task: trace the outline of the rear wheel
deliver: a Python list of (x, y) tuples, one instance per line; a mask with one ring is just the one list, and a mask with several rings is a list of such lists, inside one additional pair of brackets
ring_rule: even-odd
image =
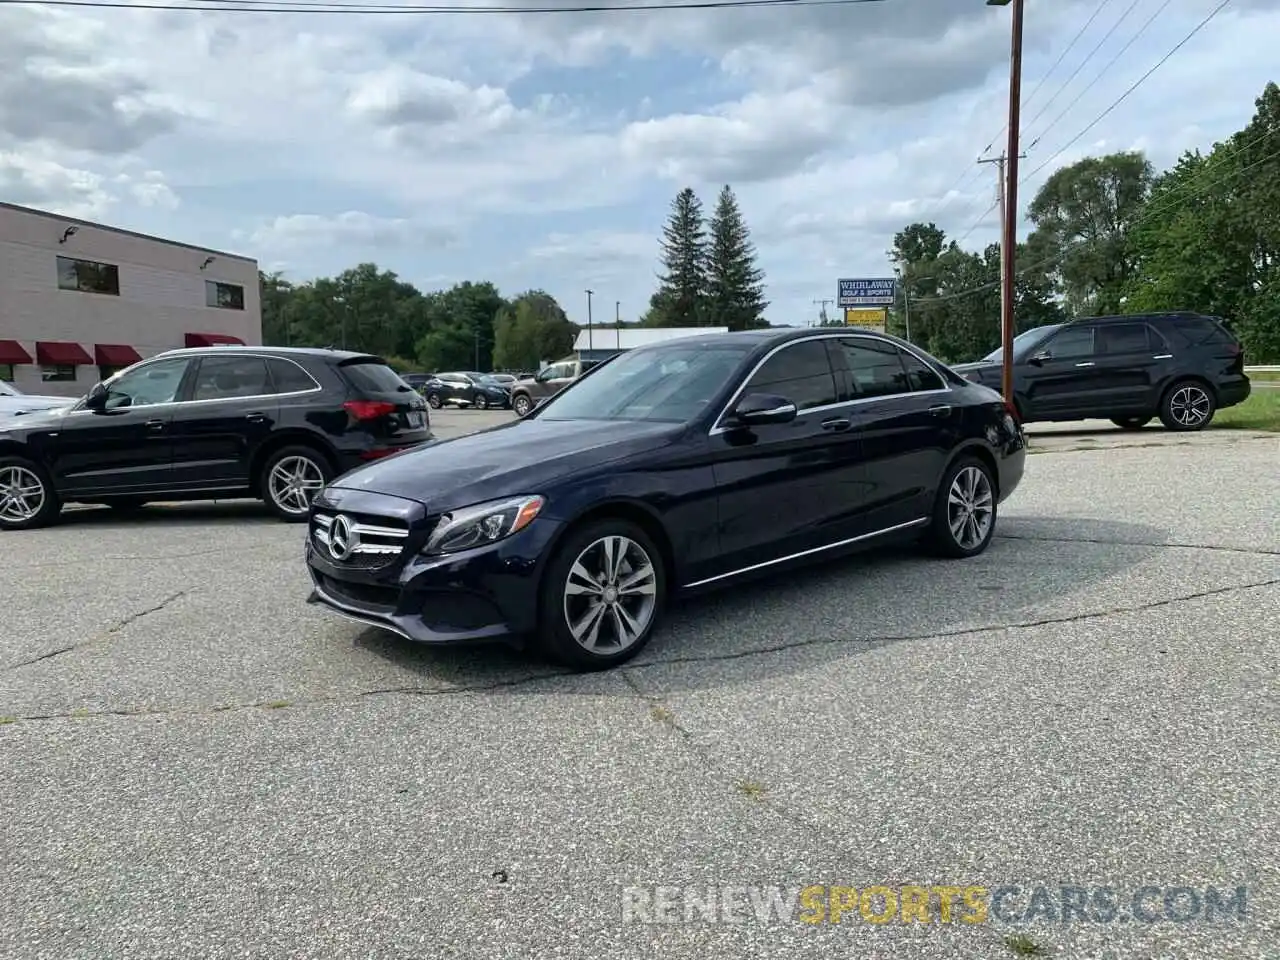
[(0, 457), (0, 529), (17, 530), (46, 526), (54, 521), (61, 511), (62, 504), (47, 473), (36, 463), (17, 457)]
[(947, 470), (939, 487), (928, 537), (929, 545), (943, 557), (964, 558), (975, 556), (986, 550), (994, 534), (997, 513), (996, 486), (990, 467), (977, 457), (962, 457)]
[(1201, 383), (1193, 380), (1185, 380), (1174, 383), (1166, 393), (1161, 404), (1160, 419), (1166, 428), (1173, 431), (1186, 432), (1201, 430), (1211, 421), (1216, 409), (1216, 403), (1210, 390)]
[(426, 398), (430, 407), (434, 409), (440, 409), (442, 405), (442, 401), (438, 393), (429, 393)]
[(1113, 418), (1112, 421), (1116, 426), (1126, 430), (1137, 430), (1142, 428), (1154, 418), (1149, 417), (1131, 417)]
[(660, 552), (644, 531), (628, 521), (611, 519), (594, 522), (569, 535), (557, 551), (543, 578), (539, 638), (544, 653), (563, 664), (580, 671), (609, 669), (636, 657), (649, 641), (662, 612), (666, 595), (666, 574)]
[(478, 393), (473, 396), (473, 405), (475, 409), (484, 410), (488, 408), (488, 401), (485, 395)]
[(524, 417), (532, 410), (533, 406), (531, 398), (525, 394), (517, 394), (512, 401), (512, 407), (517, 416)]
[(308, 519), (312, 501), (333, 475), (333, 469), (326, 457), (314, 448), (299, 445), (286, 447), (270, 455), (263, 465), (260, 484), (261, 497), (278, 517), (288, 522), (302, 522)]

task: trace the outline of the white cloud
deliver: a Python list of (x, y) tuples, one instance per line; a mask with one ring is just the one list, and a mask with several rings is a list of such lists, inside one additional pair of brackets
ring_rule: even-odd
[(277, 217), (257, 228), (244, 237), (258, 250), (287, 250), (291, 252), (331, 248), (337, 246), (377, 250), (398, 249), (406, 247), (437, 248), (447, 245), (454, 240), (454, 234), (441, 226), (419, 223), (406, 219), (376, 217), (359, 211), (349, 211), (333, 216), (298, 214)]

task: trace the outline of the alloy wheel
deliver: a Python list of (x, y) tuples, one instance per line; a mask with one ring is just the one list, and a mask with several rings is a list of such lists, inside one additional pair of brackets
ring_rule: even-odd
[(957, 545), (966, 551), (974, 550), (985, 542), (992, 526), (994, 514), (994, 499), (990, 480), (982, 469), (973, 465), (967, 465), (956, 474), (948, 494), (948, 524), (952, 537)]
[(11, 465), (0, 469), (0, 520), (11, 523), (24, 523), (37, 516), (46, 503), (47, 495), (44, 484), (35, 473), (24, 467)]
[(434, 409), (439, 409), (442, 405), (441, 398), (436, 394), (430, 394), (427, 398), (429, 405)]
[(522, 417), (528, 414), (531, 408), (531, 402), (525, 396), (519, 396), (513, 402), (513, 409), (518, 416)]
[(275, 464), (268, 478), (269, 493), (273, 501), (282, 511), (296, 515), (308, 512), (314, 497), (325, 485), (324, 474), (319, 465), (309, 458), (298, 455), (285, 457)]
[(563, 614), (570, 633), (581, 648), (596, 655), (613, 655), (629, 649), (644, 636), (652, 624), (657, 608), (657, 572), (651, 557), (641, 545), (625, 536), (607, 536), (593, 542), (580, 553), (570, 569), (563, 593)]
[(476, 409), (481, 410), (487, 409), (488, 405), (487, 398), (483, 395), (477, 394), (474, 399), (474, 405)]
[(1194, 427), (1203, 423), (1210, 414), (1212, 401), (1204, 389), (1194, 384), (1187, 384), (1178, 388), (1171, 397), (1169, 403), (1169, 413), (1178, 424), (1184, 427)]

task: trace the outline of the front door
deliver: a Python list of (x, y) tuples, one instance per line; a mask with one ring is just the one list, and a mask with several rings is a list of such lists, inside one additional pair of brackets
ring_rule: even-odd
[(249, 354), (233, 354), (199, 357), (188, 399), (175, 406), (172, 425), (174, 482), (183, 490), (222, 489), (248, 486), (254, 454), (273, 429), (278, 418), (279, 401), (274, 394), (264, 358)]
[(817, 338), (789, 344), (771, 356), (753, 375), (740, 396), (761, 393), (784, 397), (798, 406), (798, 416), (789, 423), (735, 429), (724, 422), (713, 430), (710, 440), (718, 503), (722, 574), (746, 569), (839, 542), (847, 520), (863, 494), (855, 480), (859, 465), (859, 445), (848, 418), (842, 376), (831, 361), (828, 344), (834, 343), (833, 338)]
[(1095, 328), (1092, 324), (1068, 326), (1037, 347), (1030, 358), (1020, 364), (1016, 375), (1023, 392), (1024, 417), (1028, 420), (1068, 419), (1087, 414), (1096, 383), (1092, 370), (1096, 365), (1094, 344)]
[(173, 478), (173, 444), (171, 429), (174, 412), (189, 380), (192, 361), (186, 358), (159, 359), (136, 366), (116, 380), (107, 382), (108, 396), (103, 410), (77, 409), (64, 418), (52, 450), (56, 486), (69, 496), (136, 494), (172, 488)]

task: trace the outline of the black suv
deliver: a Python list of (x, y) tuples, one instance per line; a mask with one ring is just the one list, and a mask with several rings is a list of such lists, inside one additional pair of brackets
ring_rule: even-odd
[(221, 346), (170, 351), (141, 361), (99, 384), (71, 407), (0, 421), (0, 529), (22, 529), (49, 524), (67, 502), (96, 503), (131, 509), (153, 500), (196, 500), (250, 496), (262, 498), (282, 520), (306, 521), (313, 498), (332, 478), (357, 466), (432, 439), (426, 402), (377, 356), (324, 349)]
[[(1203, 315), (1184, 312), (1083, 318), (1061, 324), (1038, 327), (1020, 334), (1013, 342), (1014, 391), (1019, 414), (1024, 422), (1065, 421), (1097, 418), (1106, 419), (1125, 429), (1140, 429), (1157, 416), (1168, 430), (1195, 431), (1209, 424), (1216, 410), (1239, 404), (1249, 396), (1252, 387), (1244, 371), (1244, 349), (1224, 320)], [(956, 365), (953, 369), (971, 380), (1000, 389), (1002, 352), (998, 349), (976, 363)]]

